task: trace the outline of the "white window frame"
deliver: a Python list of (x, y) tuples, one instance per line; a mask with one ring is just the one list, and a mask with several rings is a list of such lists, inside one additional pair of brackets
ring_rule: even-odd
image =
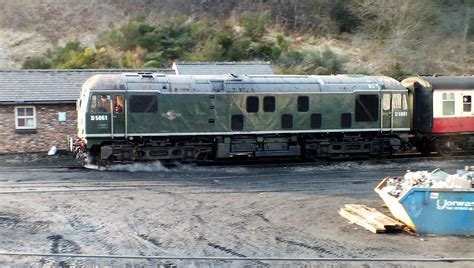
[[(15, 106), (15, 128), (21, 130), (26, 130), (35, 129), (37, 128), (36, 111), (36, 107), (34, 106)], [(18, 109), (25, 109), (27, 108), (32, 108), (33, 110), (33, 115), (31, 116), (26, 116), (28, 115), (23, 116), (19, 116), (18, 113)], [(18, 123), (18, 119), (30, 119), (32, 118), (33, 120), (33, 126), (19, 126)]]
[[(455, 102), (456, 94), (453, 92), (443, 92), (442, 95), (442, 115), (445, 116), (451, 116), (456, 114), (456, 100)], [(447, 104), (448, 103), (452, 103), (452, 113), (448, 113), (448, 112), (445, 108), (445, 104)]]
[[(463, 113), (467, 113), (469, 114), (471, 113), (473, 109), (472, 108), (472, 97), (474, 96), (470, 95), (463, 95)], [(466, 105), (469, 105), (469, 111), (466, 111), (465, 109)], [(470, 100), (469, 102), (465, 101), (465, 97), (467, 101), (467, 99), (469, 96)]]

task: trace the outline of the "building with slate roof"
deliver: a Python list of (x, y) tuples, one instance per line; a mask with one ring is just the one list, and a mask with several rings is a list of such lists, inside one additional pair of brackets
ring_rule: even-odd
[(175, 70), (176, 74), (185, 75), (215, 75), (224, 74), (247, 75), (270, 75), (274, 74), (273, 70), (269, 62), (254, 61), (252, 62), (174, 62), (172, 68)]
[[(68, 146), (68, 138), (76, 135), (76, 111), (75, 102), (79, 97), (82, 85), (91, 76), (97, 74), (110, 73), (137, 72), (137, 70), (112, 69), (102, 70), (0, 70), (0, 153), (19, 152), (41, 152), (49, 150), (52, 146), (56, 146), (59, 150), (66, 150)], [(176, 74), (172, 69), (154, 69), (152, 70), (139, 70), (145, 72), (156, 72), (168, 74)]]

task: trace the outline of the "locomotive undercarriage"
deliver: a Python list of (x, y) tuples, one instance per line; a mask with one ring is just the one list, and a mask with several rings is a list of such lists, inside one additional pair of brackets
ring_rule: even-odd
[(102, 166), (144, 161), (203, 161), (210, 160), (273, 157), (283, 157), (308, 159), (329, 158), (333, 159), (367, 157), (378, 157), (390, 154), (401, 149), (402, 145), (401, 139), (395, 135), (383, 135), (379, 133), (365, 134), (320, 134), (316, 135), (304, 134), (295, 135), (239, 136), (187, 137), (159, 138), (138, 138), (126, 140), (115, 140), (103, 143), (99, 146), (93, 146), (88, 150), (79, 150), (78, 157), (83, 159), (83, 163)]

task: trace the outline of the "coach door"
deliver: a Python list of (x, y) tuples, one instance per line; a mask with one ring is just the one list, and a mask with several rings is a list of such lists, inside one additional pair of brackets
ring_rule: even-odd
[(392, 94), (390, 93), (383, 93), (382, 102), (382, 115), (381, 126), (383, 131), (390, 131), (393, 129), (392, 112)]
[(125, 134), (125, 108), (124, 96), (122, 95), (113, 95), (112, 116), (113, 120), (112, 121), (112, 128), (111, 126), (112, 132), (112, 137), (123, 137)]

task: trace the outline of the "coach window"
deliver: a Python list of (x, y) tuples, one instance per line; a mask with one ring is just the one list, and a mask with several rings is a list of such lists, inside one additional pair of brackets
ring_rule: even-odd
[(292, 129), (293, 127), (293, 118), (291, 114), (283, 114), (281, 118), (281, 121), (282, 129)]
[(472, 99), (471, 96), (463, 96), (463, 111), (466, 112), (471, 112), (471, 107), (472, 101), (471, 103)]
[(275, 110), (275, 97), (271, 96), (265, 96), (263, 99), (263, 111), (266, 112), (274, 112)]
[(156, 113), (158, 110), (158, 104), (157, 99), (155, 95), (131, 95), (129, 99), (129, 104), (130, 112), (133, 113)]
[(297, 100), (297, 108), (298, 112), (307, 112), (309, 109), (309, 98), (306, 96), (299, 96)]
[(454, 93), (444, 93), (442, 94), (443, 110), (443, 115), (454, 115), (455, 113), (455, 104)]
[(27, 107), (15, 107), (15, 118), (16, 116), (15, 125), (16, 129), (20, 130), (31, 129), (36, 129), (36, 113), (35, 108), (34, 106), (31, 106)]
[(357, 95), (356, 97), (355, 110), (355, 121), (358, 122), (365, 122), (378, 121), (379, 110), (378, 105), (379, 100), (378, 95), (373, 94), (371, 95)]
[(258, 112), (259, 105), (259, 101), (258, 97), (254, 96), (248, 96), (246, 100), (246, 109), (248, 113), (253, 113)]

